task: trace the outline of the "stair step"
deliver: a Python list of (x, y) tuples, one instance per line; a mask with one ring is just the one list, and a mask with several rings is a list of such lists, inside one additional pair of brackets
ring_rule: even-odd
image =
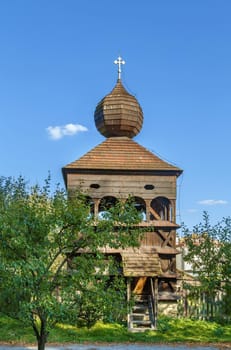
[(143, 306), (134, 306), (132, 309), (131, 313), (144, 313), (144, 314), (149, 312), (149, 307)]
[(148, 295), (142, 294), (138, 295), (136, 295), (134, 299), (136, 300), (134, 301), (144, 300), (142, 301), (147, 300), (148, 300)]
[(130, 314), (129, 323), (129, 330), (133, 332), (136, 332), (140, 331), (142, 332), (146, 330), (154, 329), (154, 325), (153, 321), (154, 315), (151, 313), (153, 313), (151, 300), (149, 296), (147, 295), (137, 295), (134, 301), (134, 305)]
[(151, 325), (151, 321), (147, 320), (132, 320), (132, 324), (140, 325), (144, 325), (149, 326)]
[(132, 333), (136, 333), (141, 332), (149, 331), (154, 328), (150, 327), (152, 328), (148, 327), (141, 327), (143, 328), (131, 327), (133, 328), (128, 328), (128, 331)]
[(137, 305), (142, 304), (148, 305), (149, 301), (147, 300), (134, 300), (135, 304), (139, 304)]
[(133, 318), (132, 316), (131, 321), (132, 322), (150, 322), (150, 318), (149, 317), (145, 317), (144, 319), (144, 317), (140, 318), (142, 317), (138, 318), (140, 317)]

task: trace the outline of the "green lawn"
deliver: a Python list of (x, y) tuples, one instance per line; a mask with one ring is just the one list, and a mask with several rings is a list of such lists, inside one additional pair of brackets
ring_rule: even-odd
[[(85, 328), (79, 328), (72, 326), (62, 324), (58, 324), (50, 333), (48, 342), (63, 343), (69, 342), (72, 343), (97, 342), (145, 342), (149, 343), (162, 342), (201, 342), (206, 343), (227, 342), (231, 344), (231, 325), (222, 326), (214, 322), (197, 321), (186, 319), (176, 319), (160, 318), (158, 329), (157, 331), (149, 331), (142, 333), (134, 333), (128, 332), (126, 326), (115, 324), (107, 324), (97, 323), (94, 327), (89, 330)], [(0, 342), (19, 343), (36, 343), (35, 338), (30, 327), (10, 318), (1, 316), (0, 319)]]

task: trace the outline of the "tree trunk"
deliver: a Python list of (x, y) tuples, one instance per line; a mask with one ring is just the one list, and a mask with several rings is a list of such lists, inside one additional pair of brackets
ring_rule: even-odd
[(37, 342), (37, 346), (38, 350), (45, 350), (45, 347), (47, 340), (49, 332), (47, 332), (46, 325), (46, 318), (39, 316), (38, 316), (40, 321), (40, 325), (38, 326), (37, 322), (33, 319), (32, 324), (34, 332), (36, 336)]
[(38, 346), (38, 350), (45, 350), (45, 346), (47, 341), (47, 334), (46, 332), (42, 334), (42, 332), (40, 335), (38, 339), (37, 338)]
[(38, 339), (38, 350), (45, 350), (45, 346), (47, 341), (48, 333), (46, 327), (46, 318), (44, 317), (40, 317), (41, 322), (41, 326), (39, 335), (37, 341)]

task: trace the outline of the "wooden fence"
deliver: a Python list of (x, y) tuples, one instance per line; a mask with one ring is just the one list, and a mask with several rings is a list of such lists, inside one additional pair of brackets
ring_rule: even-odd
[(183, 291), (180, 298), (178, 302), (178, 317), (186, 317), (204, 320), (224, 320), (231, 321), (231, 315), (225, 313), (225, 306), (223, 298), (222, 293), (218, 293), (213, 296), (207, 294), (209, 293), (202, 292), (198, 293), (194, 293), (187, 291)]

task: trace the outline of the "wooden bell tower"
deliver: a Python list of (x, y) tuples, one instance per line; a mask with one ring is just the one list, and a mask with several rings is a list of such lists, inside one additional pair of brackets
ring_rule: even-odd
[(79, 187), (90, 197), (92, 213), (97, 216), (105, 209), (105, 202), (109, 206), (114, 204), (117, 199), (125, 199), (132, 195), (137, 208), (142, 214), (143, 219), (141, 226), (145, 228), (145, 233), (139, 249), (121, 249), (108, 251), (107, 253), (120, 254), (123, 267), (123, 275), (127, 280), (127, 290), (128, 298), (133, 294), (137, 295), (137, 303), (128, 315), (128, 325), (131, 330), (145, 329), (150, 327), (155, 329), (157, 312), (175, 313), (177, 296), (175, 288), (177, 279), (176, 266), (176, 229), (180, 226), (176, 225), (176, 187), (177, 177), (182, 173), (181, 169), (166, 162), (133, 140), (140, 131), (143, 123), (143, 112), (136, 98), (127, 92), (121, 81), (121, 65), (125, 63), (120, 57), (114, 62), (118, 65), (118, 79), (113, 90), (100, 101), (96, 107), (94, 116), (96, 128), (106, 139), (79, 159), (67, 165), (62, 169), (65, 183), (68, 191)]

